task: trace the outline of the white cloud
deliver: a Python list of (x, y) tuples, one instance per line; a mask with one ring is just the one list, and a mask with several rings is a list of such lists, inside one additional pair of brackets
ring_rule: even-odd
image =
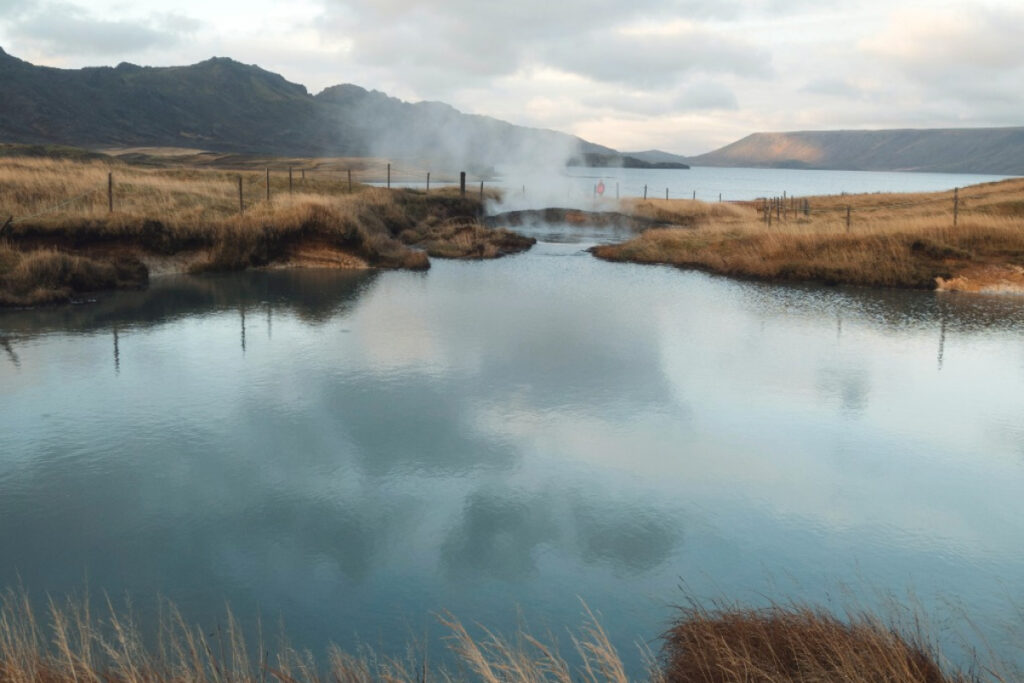
[(1020, 69), (1024, 63), (1024, 43), (1021, 39), (1021, 33), (1024, 28), (1024, 10), (1019, 9), (973, 7), (943, 10), (933, 8), (923, 11), (895, 11), (884, 30), (860, 43), (863, 50), (879, 56), (899, 68), (914, 74), (937, 75), (944, 72), (966, 70), (986, 72), (996, 72), (1006, 69)]
[(63, 56), (110, 56), (131, 55), (148, 49), (171, 47), (199, 29), (201, 22), (177, 13), (155, 12), (142, 19), (109, 19), (98, 16), (72, 3), (58, 2), (37, 3), (29, 9), (29, 3), (21, 3), (11, 14), (15, 17), (8, 30), (20, 39), (40, 49)]
[(1002, 125), (1019, 124), (1024, 97), (1018, 93), (1024, 70), (1024, 11), (1017, 0), (938, 0), (925, 8), (915, 0), (864, 0), (853, 4), (830, 0), (520, 0), (516, 2), (377, 0), (296, 0), (285, 5), (268, 0), (228, 1), (178, 0), (174, 14), (156, 0), (0, 0), (0, 44), (10, 53), (37, 63), (70, 67), (126, 61), (157, 65), (192, 63), (218, 54), (276, 71), (316, 92), (329, 85), (351, 82), (409, 100), (441, 100), (468, 112), (491, 115), (520, 124), (559, 129), (619, 148), (661, 148), (687, 154), (703, 152), (758, 130)]

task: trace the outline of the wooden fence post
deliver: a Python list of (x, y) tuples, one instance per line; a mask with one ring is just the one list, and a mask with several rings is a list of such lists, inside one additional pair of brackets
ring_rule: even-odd
[(270, 173), (269, 168), (266, 168), (266, 199), (268, 202), (271, 200), (270, 177)]
[(428, 171), (426, 175), (426, 192), (429, 193), (430, 187), (430, 179), (431, 173)]
[(953, 226), (957, 228), (958, 220), (958, 211), (959, 205), (958, 188), (954, 188), (953, 218)]
[(391, 165), (389, 162), (387, 165), (387, 188), (390, 189), (391, 187)]
[(482, 203), (484, 200), (484, 181), (480, 181), (479, 197), (479, 201)]
[(461, 170), (460, 175), (460, 196), (465, 197), (466, 193), (466, 172)]
[(648, 187), (645, 183), (644, 190), (644, 192), (643, 197), (645, 201), (647, 199)]
[(666, 200), (670, 199), (669, 198), (669, 190), (670, 189), (666, 188), (665, 195)]
[(241, 174), (238, 177), (238, 191), (239, 207), (240, 213), (244, 213), (243, 188), (243, 180)]
[(693, 190), (692, 194), (692, 198), (695, 202), (696, 198), (696, 192), (697, 191)]
[(108, 172), (108, 212), (111, 213), (113, 212), (113, 176), (112, 172)]
[(351, 169), (347, 169), (348, 187), (348, 193), (352, 193), (352, 174)]
[(846, 229), (848, 233), (851, 227), (851, 208), (848, 204), (846, 210)]

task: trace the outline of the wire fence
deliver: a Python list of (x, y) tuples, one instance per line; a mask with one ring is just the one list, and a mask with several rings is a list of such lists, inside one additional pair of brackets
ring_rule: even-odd
[[(304, 189), (307, 176), (337, 179), (336, 191), (353, 194), (360, 185), (380, 185), (392, 190), (392, 165), (387, 163), (384, 183), (365, 179), (368, 169), (338, 168), (310, 168), (289, 166), (286, 170), (267, 167), (261, 171), (238, 170), (237, 183), (238, 212), (242, 213), (256, 203), (264, 200), (269, 202), (275, 194), (280, 193), (280, 186), (283, 176), (287, 172), (287, 193), (291, 195)], [(131, 187), (132, 183), (116, 183), (114, 172), (109, 172), (105, 183), (56, 203), (41, 205), (33, 208), (31, 212), (19, 215), (8, 214), (5, 220), (0, 212), (0, 237), (14, 225), (27, 222), (51, 214), (55, 214), (78, 202), (94, 201), (106, 193), (108, 213), (113, 213), (116, 207), (116, 200), (124, 200), (125, 187)], [(466, 172), (460, 172), (458, 183), (461, 195), (466, 196), (469, 192)], [(434, 181), (434, 190), (441, 186), (453, 186), (455, 182), (447, 177)], [(431, 172), (427, 171), (424, 190), (431, 191)], [(484, 200), (485, 183), (482, 179), (479, 183), (479, 199)], [(404, 171), (400, 176), (408, 178), (410, 174)]]
[[(432, 188), (432, 171), (414, 173), (402, 170), (393, 183), (392, 163), (387, 163), (385, 167), (372, 171), (367, 167), (350, 168), (334, 167), (267, 167), (261, 171), (237, 169), (237, 210), (241, 214), (258, 202), (271, 200), (275, 193), (281, 191), (283, 176), (287, 173), (287, 191), (289, 195), (306, 188), (307, 178), (337, 178), (336, 191), (351, 193), (360, 185), (372, 184), (390, 189), (394, 186), (423, 188), (428, 193)], [(953, 227), (958, 224), (960, 215), (965, 209), (959, 195), (959, 188), (954, 188), (951, 202), (944, 198), (930, 197), (912, 201), (864, 204), (851, 202), (843, 203), (840, 195), (814, 198), (815, 206), (810, 199), (791, 196), (762, 197), (754, 200), (727, 200), (718, 192), (718, 202), (754, 206), (766, 226), (819, 216), (832, 215), (845, 220), (847, 231), (852, 228), (855, 216), (871, 214), (886, 210), (900, 210), (934, 206), (941, 211), (950, 213)], [(93, 201), (106, 190), (107, 212), (114, 213), (116, 190), (122, 200), (125, 185), (116, 184), (114, 173), (110, 171), (104, 184), (54, 204), (37, 207), (26, 215), (9, 215), (5, 221), (0, 213), (0, 237), (14, 225), (59, 212), (78, 202)], [(612, 192), (602, 181), (593, 186), (594, 199), (611, 199)], [(458, 185), (462, 196), (467, 195), (467, 172), (459, 172)], [(433, 187), (456, 184), (447, 177), (439, 181), (435, 178)], [(367, 173), (384, 173), (384, 180), (365, 180)], [(485, 200), (485, 181), (479, 180), (479, 201)], [(661, 199), (649, 196), (649, 185), (643, 185), (643, 199)], [(614, 199), (620, 199), (619, 183), (615, 182)], [(679, 198), (697, 200), (695, 189), (689, 197)], [(669, 188), (665, 188), (665, 200), (670, 199)], [(523, 184), (522, 195), (526, 196), (527, 188)], [(408, 180), (417, 176), (423, 180)]]
[(844, 216), (847, 231), (851, 230), (855, 213), (876, 214), (881, 211), (918, 208), (927, 206), (934, 207), (941, 213), (949, 212), (953, 227), (958, 226), (960, 214), (965, 211), (959, 192), (959, 188), (954, 188), (951, 200), (931, 197), (914, 201), (903, 201), (883, 203), (872, 203), (866, 206), (833, 200), (834, 205), (823, 207), (812, 207), (809, 198), (786, 197), (785, 193), (782, 197), (761, 198), (755, 202), (765, 224), (770, 227), (775, 222), (787, 222), (801, 217), (808, 218), (814, 215), (818, 216), (839, 214), (840, 219)]

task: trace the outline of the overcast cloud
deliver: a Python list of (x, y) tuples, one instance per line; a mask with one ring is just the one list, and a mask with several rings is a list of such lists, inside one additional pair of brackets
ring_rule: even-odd
[(114, 64), (124, 61), (153, 65), (189, 64), (213, 56), (227, 56), (277, 72), (315, 92), (332, 84), (351, 82), (409, 100), (443, 100), (464, 111), (495, 116), (514, 123), (559, 129), (620, 149), (658, 148), (685, 154), (701, 153), (758, 130), (1022, 125), (1024, 63), (1024, 11), (1018, 0), (967, 2), (900, 0), (635, 0), (517, 0), (513, 2), (378, 0), (297, 0), (293, 2), (179, 0), (169, 14), (166, 3), (95, 0), (0, 0), (0, 47), (33, 63), (62, 67)]

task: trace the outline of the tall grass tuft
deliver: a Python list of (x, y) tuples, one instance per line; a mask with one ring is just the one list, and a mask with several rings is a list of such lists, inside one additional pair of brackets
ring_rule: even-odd
[(900, 682), (913, 683), (962, 683), (969, 680), (960, 673), (946, 673), (938, 663), (938, 655), (918, 633), (910, 636), (899, 632), (873, 615), (864, 613), (849, 615), (845, 620), (822, 610), (804, 606), (783, 607), (778, 605), (762, 609), (747, 609), (735, 606), (721, 606), (711, 609), (693, 604), (683, 608), (675, 623), (663, 636), (664, 675), (668, 681), (698, 681), (704, 683), (723, 683), (736, 681), (814, 683), (828, 681), (852, 683)]
[(440, 618), (450, 631), (447, 641), (455, 661), (445, 666), (431, 665), (425, 655), (412, 650), (403, 658), (380, 656), (368, 649), (352, 654), (331, 645), (323, 659), (289, 645), (283, 635), (277, 647), (269, 648), (260, 629), (255, 649), (249, 647), (240, 624), (228, 609), (224, 626), (211, 633), (187, 623), (174, 604), (164, 603), (154, 642), (146, 642), (130, 613), (116, 609), (108, 599), (97, 616), (88, 600), (48, 601), (45, 615), (38, 615), (25, 592), (9, 590), (0, 595), (0, 683), (156, 683), (267, 683), (339, 683), (461, 681), (552, 683), (626, 683), (627, 679), (621, 660), (595, 616), (587, 609), (587, 623), (572, 639), (580, 663), (571, 666), (555, 647), (522, 632), (511, 642), (480, 627), (483, 636), (476, 637), (450, 614)]

